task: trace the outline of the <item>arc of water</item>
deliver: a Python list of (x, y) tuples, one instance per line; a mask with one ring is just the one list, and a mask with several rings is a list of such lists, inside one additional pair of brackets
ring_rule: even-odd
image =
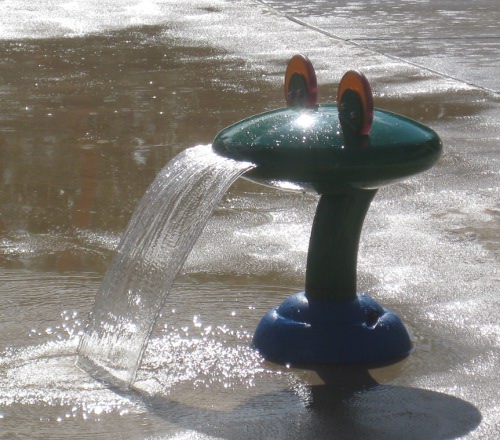
[(215, 207), (230, 186), (239, 176), (253, 167), (251, 163), (234, 161), (215, 154), (209, 145), (191, 148), (178, 155), (163, 168), (142, 199), (122, 237), (114, 259), (105, 276), (97, 295), (84, 335), (79, 343), (77, 364), (93, 376), (121, 386), (130, 386), (134, 380), (156, 320), (176, 277)]

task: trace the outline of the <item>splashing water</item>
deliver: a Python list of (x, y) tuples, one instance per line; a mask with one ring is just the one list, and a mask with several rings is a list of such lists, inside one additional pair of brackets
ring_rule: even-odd
[(133, 383), (150, 335), (165, 299), (168, 294), (179, 271), (217, 203), (238, 176), (253, 167), (250, 163), (233, 161), (214, 154), (210, 146), (199, 146), (184, 151), (165, 166), (143, 197), (122, 238), (111, 266), (107, 272), (96, 298), (86, 331), (78, 347), (78, 365), (94, 376), (115, 384), (129, 386)]

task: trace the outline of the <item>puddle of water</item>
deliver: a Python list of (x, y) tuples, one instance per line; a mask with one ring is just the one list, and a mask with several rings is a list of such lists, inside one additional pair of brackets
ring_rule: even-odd
[[(1, 41), (0, 46), (2, 73), (0, 119), (0, 282), (2, 289), (0, 352), (0, 433), (15, 438), (173, 438), (186, 439), (231, 438), (330, 438), (394, 438), (403, 425), (410, 438), (430, 438), (425, 426), (438, 427), (433, 437), (498, 438), (498, 288), (499, 282), (498, 157), (498, 97), (313, 32), (252, 5), (210, 1), (194, 3), (172, 13), (169, 25), (159, 25), (149, 1), (149, 25), (61, 39), (61, 25), (51, 28), (58, 38)], [(333, 100), (340, 75), (349, 67), (362, 68), (371, 80), (377, 106), (401, 113), (432, 126), (444, 140), (445, 151), (441, 162), (430, 172), (379, 192), (368, 214), (360, 248), (360, 288), (396, 310), (412, 331), (416, 349), (406, 362), (370, 373), (382, 388), (363, 383), (345, 393), (326, 387), (319, 373), (269, 365), (248, 348), (250, 336), (263, 313), (302, 287), (308, 238), (317, 199), (274, 190), (239, 180), (223, 199), (185, 265), (172, 297), (178, 298), (165, 306), (139, 374), (136, 393), (122, 394), (98, 384), (74, 366), (77, 338), (121, 235), (138, 202), (161, 168), (182, 149), (210, 141), (218, 130), (246, 116), (283, 105), (282, 77), (287, 58), (299, 48), (307, 52), (318, 70), (320, 101)], [(29, 36), (45, 35), (45, 24), (34, 22)], [(346, 2), (345, 17), (364, 6)], [(387, 410), (398, 416), (394, 430), (383, 421), (390, 419)], [(167, 10), (175, 2), (161, 2)]]

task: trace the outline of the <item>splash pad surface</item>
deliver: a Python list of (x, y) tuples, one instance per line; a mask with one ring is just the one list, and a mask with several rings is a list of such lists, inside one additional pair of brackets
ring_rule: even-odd
[[(171, 28), (139, 27), (65, 39), (60, 32), (47, 40), (2, 41), (2, 53), (8, 85), (2, 84), (0, 148), (2, 152), (2, 288), (3, 292), (1, 348), (3, 401), (0, 411), (2, 434), (44, 438), (179, 438), (183, 439), (288, 437), (304, 438), (304, 430), (317, 436), (358, 432), (361, 438), (396, 437), (402, 425), (415, 438), (498, 438), (497, 372), (498, 368), (498, 99), (493, 95), (323, 36), (243, 2), (192, 2), (173, 12), (163, 1)], [(411, 330), (416, 349), (410, 360), (393, 368), (369, 372), (381, 386), (371, 389), (369, 383), (355, 383), (356, 395), (331, 400), (325, 382), (334, 383), (331, 376), (283, 368), (277, 371), (231, 350), (247, 348), (248, 338), (263, 312), (301, 287), (309, 230), (316, 201), (299, 194), (286, 195), (241, 182), (224, 198), (185, 267), (185, 272), (172, 296), (180, 327), (166, 330), (183, 337), (162, 341), (171, 310), (167, 309), (151, 346), (175, 347), (182, 359), (198, 359), (196, 372), (179, 363), (167, 370), (161, 353), (146, 353), (146, 370), (139, 372), (138, 386), (166, 398), (138, 399), (105, 390), (73, 367), (76, 336), (89, 309), (118, 241), (141, 196), (164, 164), (181, 150), (212, 139), (217, 130), (239, 119), (281, 105), (282, 93), (275, 94), (281, 82), (283, 64), (300, 44), (317, 65), (324, 96), (332, 95), (347, 59), (350, 67), (363, 69), (373, 84), (379, 106), (421, 121), (439, 132), (447, 148), (435, 172), (383, 190), (372, 207), (359, 253), (362, 290), (382, 293), (385, 304), (398, 311)], [(421, 39), (407, 44), (412, 60), (432, 60), (433, 47), (448, 49), (442, 65), (461, 66), (451, 39), (427, 43)], [(202, 334), (210, 325), (214, 343), (233, 355), (220, 368), (211, 363)], [(346, 28), (376, 31), (379, 19), (369, 28), (348, 16), (364, 17), (359, 4), (347, 4), (342, 13)], [(486, 55), (496, 45), (468, 38), (468, 50), (479, 49), (466, 63), (481, 60), (487, 65), (499, 57)], [(445, 19), (441, 26), (452, 34), (458, 27)], [(460, 12), (443, 9), (447, 16), (460, 21)], [(61, 328), (75, 320), (73, 337)], [(226, 371), (238, 372), (235, 380), (222, 380)], [(495, 7), (489, 7), (486, 15), (497, 23)], [(161, 378), (156, 389), (146, 378)], [(382, 424), (390, 409), (392, 425)], [(495, 75), (484, 75), (491, 89)], [(63, 381), (42, 373), (53, 370)], [(394, 47), (383, 41), (373, 42), (380, 47)], [(196, 301), (202, 312), (187, 308)], [(407, 248), (418, 248), (421, 252), (408, 255)], [(284, 423), (296, 415), (297, 425)], [(261, 425), (265, 414), (273, 420)], [(350, 376), (338, 372), (347, 384)], [(255, 297), (270, 303), (255, 304)], [(486, 23), (480, 19), (461, 23)], [(218, 412), (205, 411), (212, 404)]]

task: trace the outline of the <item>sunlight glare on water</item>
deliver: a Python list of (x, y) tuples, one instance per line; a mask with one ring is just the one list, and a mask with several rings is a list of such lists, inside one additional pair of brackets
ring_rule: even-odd
[[(0, 2), (0, 288), (0, 437), (31, 439), (253, 439), (401, 438), (417, 440), (463, 438), (470, 440), (500, 438), (498, 387), (500, 251), (500, 186), (498, 67), (500, 42), (497, 0), (378, 1), (168, 0), (5, 1)], [(314, 196), (281, 191), (238, 179), (220, 202), (187, 259), (156, 322), (133, 387), (128, 392), (103, 385), (75, 366), (78, 341), (120, 237), (147, 188), (167, 162), (187, 147), (209, 142), (219, 130), (249, 115), (283, 106), (283, 76), (288, 59), (298, 51), (310, 57), (317, 71), (320, 102), (334, 102), (339, 79), (347, 69), (361, 69), (371, 83), (377, 107), (405, 115), (433, 128), (442, 138), (445, 152), (437, 165), (430, 171), (378, 192), (364, 223), (358, 266), (358, 287), (397, 312), (410, 331), (415, 348), (408, 360), (391, 367), (369, 371), (373, 380), (350, 387), (349, 375), (337, 370), (325, 377), (316, 372), (268, 363), (250, 348), (251, 336), (263, 314), (303, 287), (309, 235), (317, 200)], [(298, 189), (288, 182), (281, 189)]]

